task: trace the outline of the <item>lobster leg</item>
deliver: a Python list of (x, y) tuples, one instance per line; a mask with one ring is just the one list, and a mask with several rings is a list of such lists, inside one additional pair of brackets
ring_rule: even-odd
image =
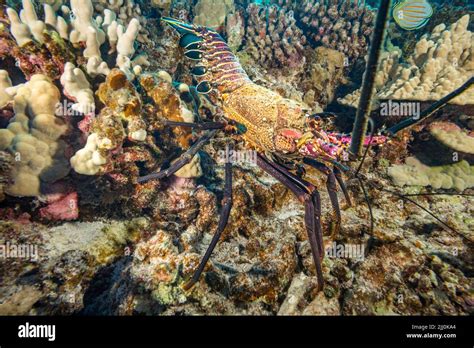
[(319, 194), (315, 187), (309, 183), (295, 176), (282, 167), (270, 161), (258, 153), (257, 160), (257, 165), (264, 171), (272, 176), (292, 191), (295, 195), (305, 205), (305, 224), (312, 253), (313, 259), (315, 265), (318, 282), (318, 290), (322, 289), (324, 285), (324, 281), (321, 264), (321, 261), (324, 256), (323, 251), (322, 237), (320, 219), (320, 203)]
[(320, 220), (321, 222), (321, 203), (320, 196), (319, 192), (314, 185), (298, 176), (293, 174), (284, 167), (277, 167), (277, 169), (292, 180), (297, 183), (306, 191), (311, 195), (312, 202), (314, 206), (314, 213), (308, 216), (316, 218), (315, 228), (313, 230), (316, 235), (318, 242), (318, 248), (321, 255), (323, 254), (324, 247), (323, 246), (323, 235)]
[(171, 176), (173, 174), (190, 162), (192, 159), (204, 145), (214, 137), (218, 130), (214, 129), (207, 133), (187, 150), (184, 154), (181, 155), (177, 161), (172, 164), (168, 168), (157, 173), (150, 174), (142, 177), (138, 178), (137, 183), (143, 183), (152, 180), (160, 179)]
[(333, 171), (325, 165), (310, 159), (305, 158), (304, 163), (309, 165), (327, 175), (327, 179), (326, 184), (327, 189), (331, 203), (333, 212), (332, 211), (333, 219), (331, 224), (330, 233), (332, 238), (338, 235), (340, 229), (341, 223), (341, 214), (337, 194), (337, 188), (336, 184), (337, 178)]
[(217, 230), (212, 239), (210, 244), (207, 249), (204, 256), (201, 261), (198, 267), (194, 273), (191, 279), (183, 285), (183, 290), (189, 290), (199, 279), (209, 259), (227, 224), (233, 202), (232, 195), (232, 164), (229, 160), (228, 151), (227, 152), (225, 167), (225, 183), (222, 212), (221, 213)]
[(347, 203), (349, 206), (353, 206), (352, 205), (351, 199), (344, 181), (342, 177), (342, 172), (336, 167), (334, 167), (333, 171), (335, 176), (338, 183), (341, 188)]

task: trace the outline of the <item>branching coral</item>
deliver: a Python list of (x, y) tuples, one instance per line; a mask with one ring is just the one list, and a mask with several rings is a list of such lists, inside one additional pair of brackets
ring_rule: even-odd
[(150, 34), (146, 28), (147, 23), (147, 19), (145, 16), (139, 3), (133, 0), (98, 0), (94, 2), (94, 7), (97, 13), (102, 14), (103, 12), (106, 17), (100, 20), (107, 21), (107, 17), (113, 12), (117, 20), (117, 24), (126, 27), (130, 24), (133, 19), (140, 23), (139, 31), (137, 35), (137, 41), (143, 44), (152, 44), (150, 38), (149, 39)]
[(76, 111), (85, 115), (94, 114), (95, 110), (94, 94), (88, 81), (84, 73), (81, 69), (77, 68), (71, 63), (67, 63), (65, 66), (65, 71), (61, 77), (60, 81), (64, 88), (64, 94), (69, 98), (77, 102), (71, 107)]
[(297, 27), (293, 12), (273, 6), (265, 7), (253, 3), (248, 6), (247, 10), (248, 20), (245, 37), (246, 43), (244, 50), (256, 61), (263, 66), (269, 68), (287, 68), (289, 69), (302, 68), (305, 62), (304, 51), (304, 47), (306, 39), (301, 29)]
[(25, 0), (23, 1), (25, 8), (23, 11), (24, 15), (21, 19), (13, 8), (7, 8), (8, 18), (2, 18), (6, 23), (10, 22), (10, 27), (6, 27), (0, 28), (0, 58), (5, 61), (6, 67), (16, 65), (23, 73), (27, 79), (36, 74), (45, 74), (51, 78), (55, 79), (62, 73), (65, 63), (69, 60), (75, 59), (72, 49), (67, 44), (63, 38), (67, 38), (67, 25), (64, 20), (60, 21), (55, 15), (53, 10), (49, 5), (45, 5), (45, 13), (47, 17), (45, 22), (39, 21), (31, 1)]
[[(404, 62), (400, 61), (400, 52), (387, 53), (382, 60), (380, 70), (377, 75), (376, 89), (378, 99), (414, 100), (423, 101), (437, 101), (459, 87), (474, 75), (474, 47), (472, 43), (474, 36), (472, 32), (468, 30), (470, 15), (465, 15), (447, 29), (444, 24), (437, 26), (430, 35), (425, 34), (416, 45), (413, 54)], [(474, 103), (474, 89), (470, 88), (461, 95), (452, 100), (451, 103), (463, 105)], [(339, 101), (344, 104), (356, 105), (360, 91), (357, 91)]]
[(405, 164), (393, 166), (388, 169), (388, 175), (393, 179), (395, 184), (399, 186), (430, 186), (435, 189), (454, 189), (461, 192), (468, 188), (474, 187), (474, 166), (470, 166), (467, 161), (463, 161), (450, 165), (431, 167), (424, 165), (420, 161), (413, 157), (408, 157)]
[(328, 48), (335, 49), (345, 54), (351, 63), (359, 58), (365, 56), (373, 30), (373, 24), (375, 17), (375, 11), (369, 7), (364, 5), (359, 5), (359, 2), (345, 1), (332, 1), (310, 0), (297, 1), (285, 0), (274, 0), (273, 2), (281, 6), (293, 10), (297, 18), (298, 22), (304, 33), (310, 42), (315, 45), (321, 45)]
[[(62, 73), (66, 62), (83, 64), (83, 59), (87, 59), (86, 68), (89, 75), (93, 77), (99, 74), (107, 75), (110, 71), (108, 66), (101, 55), (101, 46), (107, 41), (110, 48), (110, 53), (117, 52), (116, 65), (130, 77), (140, 73), (141, 65), (148, 65), (147, 60), (140, 56), (138, 60), (132, 60), (135, 51), (134, 44), (139, 34), (140, 24), (137, 19), (132, 19), (126, 28), (117, 21), (116, 14), (109, 10), (104, 10), (104, 16), (93, 17), (94, 9), (91, 0), (72, 0), (70, 8), (62, 6), (63, 15), (69, 18), (69, 22), (65, 20), (63, 16), (58, 15), (49, 4), (44, 4), (45, 20), (39, 20), (31, 0), (23, 0), (23, 15), (19, 16), (14, 9), (8, 7), (7, 12), (11, 24), (10, 29), (11, 34), (15, 39), (18, 47), (6, 41), (6, 47), (0, 50), (0, 55), (10, 55), (19, 60), (20, 67), (27, 77), (32, 73), (45, 72), (51, 77), (56, 78)], [(84, 48), (81, 55), (75, 56), (70, 50), (63, 40), (67, 41), (79, 49)], [(39, 65), (40, 69), (32, 69), (29, 65)], [(49, 52), (44, 52), (43, 45), (47, 48)]]

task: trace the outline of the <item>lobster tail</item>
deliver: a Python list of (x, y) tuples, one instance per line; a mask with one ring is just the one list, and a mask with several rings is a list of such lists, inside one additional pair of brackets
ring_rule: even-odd
[(196, 61), (196, 65), (191, 71), (197, 83), (196, 89), (199, 93), (206, 94), (215, 88), (220, 93), (230, 93), (243, 85), (251, 82), (246, 73), (241, 66), (237, 58), (222, 37), (215, 31), (209, 28), (184, 23), (168, 17), (163, 17), (162, 20), (174, 28), (181, 36), (179, 43), (185, 50), (184, 55), (190, 59)]

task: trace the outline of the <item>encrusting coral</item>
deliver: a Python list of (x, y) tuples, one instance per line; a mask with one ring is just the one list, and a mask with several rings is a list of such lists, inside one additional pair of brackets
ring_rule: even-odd
[(228, 14), (235, 11), (234, 0), (199, 0), (194, 7), (195, 15), (193, 23), (199, 25), (208, 27), (216, 29), (221, 29), (224, 25)]
[(435, 189), (454, 189), (459, 192), (461, 192), (468, 188), (474, 187), (474, 166), (470, 166), (467, 161), (461, 161), (454, 164), (434, 167), (430, 167), (423, 164), (414, 157), (408, 157), (405, 164), (392, 166), (388, 168), (388, 175), (393, 179), (395, 184), (399, 186), (430, 186)]
[[(95, 175), (105, 171), (108, 163), (110, 163), (112, 152), (120, 150), (123, 142), (127, 135), (132, 140), (137, 141), (141, 141), (145, 140), (146, 134), (146, 126), (141, 117), (141, 101), (134, 88), (128, 80), (125, 74), (118, 69), (114, 69), (107, 77), (106, 81), (100, 85), (98, 92), (99, 98), (105, 106), (97, 117), (92, 121), (85, 147), (77, 152), (71, 159), (71, 165), (76, 172), (87, 175)], [(125, 129), (123, 123), (127, 123), (127, 132)]]
[(474, 154), (474, 133), (466, 131), (462, 129), (454, 123), (446, 122), (432, 122), (428, 127), (430, 134), (434, 136), (434, 138), (446, 146), (453, 150), (468, 154)]
[[(468, 28), (470, 16), (466, 14), (448, 28), (443, 24), (437, 25), (431, 34), (425, 34), (416, 45), (413, 53), (405, 62), (401, 61), (399, 51), (386, 53), (380, 64), (376, 85), (378, 99), (414, 100), (421, 101), (437, 101), (459, 87), (474, 75), (474, 47), (472, 43), (474, 35)], [(472, 104), (474, 100), (474, 89), (472, 87), (449, 102), (458, 105)], [(342, 104), (356, 106), (359, 98), (360, 91), (356, 91), (340, 100)]]

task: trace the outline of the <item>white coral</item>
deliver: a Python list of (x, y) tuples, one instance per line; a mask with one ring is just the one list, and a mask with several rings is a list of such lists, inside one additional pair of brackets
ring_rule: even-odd
[(95, 110), (94, 95), (89, 83), (84, 73), (81, 69), (77, 68), (71, 63), (66, 63), (64, 72), (59, 80), (64, 88), (65, 95), (77, 102), (73, 106), (73, 110), (77, 111), (83, 114), (93, 114)]
[[(382, 99), (414, 100), (423, 101), (437, 101), (458, 88), (474, 75), (474, 33), (468, 30), (468, 26), (470, 19), (470, 15), (465, 15), (447, 29), (444, 24), (438, 25), (431, 34), (425, 34), (416, 45), (413, 55), (408, 58), (406, 63), (399, 62), (398, 52), (386, 54), (382, 58), (376, 81), (377, 98)], [(449, 102), (460, 105), (474, 104), (474, 89), (473, 87)], [(355, 92), (338, 101), (342, 104), (356, 106), (360, 96), (360, 90)]]
[(16, 160), (11, 175), (14, 181), (6, 190), (9, 195), (16, 196), (37, 196), (41, 194), (41, 182), (52, 183), (66, 176), (70, 170), (64, 154), (66, 145), (60, 138), (67, 130), (67, 125), (59, 118), (54, 115), (60, 100), (60, 92), (52, 82), (44, 75), (38, 74), (32, 76), (30, 81), (14, 89), (13, 103), (15, 115), (10, 121), (7, 129), (0, 129), (0, 149), (10, 152)]

